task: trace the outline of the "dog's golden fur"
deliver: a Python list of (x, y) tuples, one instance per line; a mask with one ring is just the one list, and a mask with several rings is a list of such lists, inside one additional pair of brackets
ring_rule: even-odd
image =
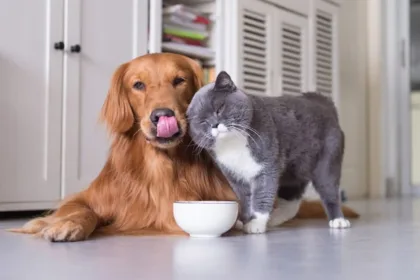
[[(145, 55), (122, 65), (117, 69), (112, 79), (110, 88), (102, 110), (102, 118), (106, 123), (113, 138), (107, 162), (98, 176), (87, 189), (65, 200), (58, 209), (48, 216), (35, 219), (29, 222), (21, 228), (14, 231), (39, 235), (51, 241), (76, 241), (86, 239), (94, 232), (105, 232), (111, 234), (184, 234), (174, 221), (172, 210), (173, 202), (179, 200), (237, 200), (224, 177), (206, 153), (195, 151), (186, 132), (187, 128), (185, 113), (192, 96), (202, 85), (202, 72), (198, 65), (192, 60), (183, 56), (165, 53)], [(153, 110), (161, 107), (173, 109), (181, 131), (177, 138), (169, 142), (158, 141), (154, 127), (149, 117)], [(132, 87), (140, 80), (145, 86), (140, 90)], [(176, 77), (185, 80), (178, 84), (173, 84)]]

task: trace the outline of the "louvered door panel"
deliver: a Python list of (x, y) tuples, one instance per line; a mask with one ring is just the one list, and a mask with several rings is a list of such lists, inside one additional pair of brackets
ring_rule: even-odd
[(267, 61), (268, 57), (266, 41), (267, 43), (267, 20), (266, 15), (252, 11), (248, 9), (244, 9), (243, 14), (243, 19), (242, 42), (243, 46), (242, 50), (243, 64), (242, 70), (243, 84), (245, 91), (251, 94), (262, 94), (266, 93), (268, 86), (268, 76)]
[(332, 23), (333, 23), (332, 15), (317, 9), (316, 18), (316, 33), (315, 37), (316, 43), (315, 42), (316, 50), (316, 74), (315, 72), (316, 80), (316, 86), (317, 90), (323, 94), (331, 96), (333, 93), (333, 27)]
[(311, 0), (311, 9), (310, 50), (310, 84), (309, 89), (312, 91), (316, 91), (333, 99), (337, 106), (339, 105), (338, 80), (338, 61), (337, 50), (338, 46), (337, 41), (338, 7), (336, 4), (320, 0)]
[(299, 95), (306, 90), (308, 77), (307, 73), (308, 65), (308, 57), (307, 53), (308, 49), (308, 40), (307, 36), (308, 32), (308, 22), (307, 18), (284, 11), (279, 11), (278, 24), (279, 28), (277, 32), (279, 33), (277, 41), (278, 46), (273, 48), (277, 50), (275, 62), (275, 73), (276, 81), (273, 95), (280, 95), (286, 94), (290, 95)]
[(303, 67), (302, 32), (301, 28), (290, 24), (284, 23), (282, 27), (282, 34), (281, 41), (282, 45), (281, 52), (282, 66), (281, 70), (282, 88), (282, 94), (288, 94), (298, 95), (302, 92), (303, 77), (302, 73)]
[(228, 0), (225, 5), (231, 5), (233, 14), (230, 17), (231, 23), (226, 30), (227, 33), (225, 42), (227, 51), (227, 65), (226, 69), (230, 74), (239, 87), (243, 88), (247, 93), (257, 95), (268, 95), (272, 87), (272, 78), (270, 74), (271, 65), (273, 58), (271, 53), (274, 40), (273, 35), (273, 20), (276, 10), (270, 5), (261, 1), (251, 0)]

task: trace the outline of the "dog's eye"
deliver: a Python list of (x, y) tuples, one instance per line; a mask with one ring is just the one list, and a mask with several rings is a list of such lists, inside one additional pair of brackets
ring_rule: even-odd
[(184, 82), (185, 80), (185, 79), (180, 77), (176, 77), (173, 81), (172, 83), (174, 87), (175, 86), (176, 86)]
[(138, 81), (134, 83), (133, 88), (137, 90), (144, 90), (145, 88), (145, 87), (144, 83)]

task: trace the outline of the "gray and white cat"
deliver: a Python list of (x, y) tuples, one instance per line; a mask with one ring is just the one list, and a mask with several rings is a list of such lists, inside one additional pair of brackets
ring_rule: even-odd
[(198, 146), (205, 149), (213, 156), (238, 197), (241, 205), (240, 217), (245, 233), (262, 233), (266, 230), (275, 199), (277, 195), (282, 199), (282, 205), (275, 210), (284, 212), (284, 216), (279, 220), (272, 222), (278, 224), (294, 217), (299, 209), (300, 201), (307, 185), (310, 181), (321, 197), (329, 218), (329, 226), (333, 228), (350, 228), (350, 222), (344, 218), (342, 213), (339, 187), (344, 147), (344, 135), (340, 127), (336, 110), (332, 100), (317, 93), (306, 93), (301, 96), (264, 97), (249, 95), (237, 88), (227, 73), (223, 71), (217, 77), (216, 82), (206, 85), (195, 94), (187, 112), (189, 123), (189, 132), (192, 139)]

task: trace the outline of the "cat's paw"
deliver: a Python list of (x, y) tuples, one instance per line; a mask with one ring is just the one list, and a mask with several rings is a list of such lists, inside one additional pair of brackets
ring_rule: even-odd
[(242, 222), (243, 221), (237, 220), (235, 224), (234, 228), (238, 230), (243, 230), (244, 226)]
[(247, 223), (245, 224), (243, 229), (245, 233), (254, 234), (256, 234), (265, 233), (267, 229), (267, 223), (269, 218), (269, 214), (267, 213), (268, 214), (255, 213), (255, 218), (254, 218)]
[(350, 221), (344, 218), (337, 218), (329, 221), (329, 226), (330, 228), (339, 229), (349, 228), (351, 225)]

